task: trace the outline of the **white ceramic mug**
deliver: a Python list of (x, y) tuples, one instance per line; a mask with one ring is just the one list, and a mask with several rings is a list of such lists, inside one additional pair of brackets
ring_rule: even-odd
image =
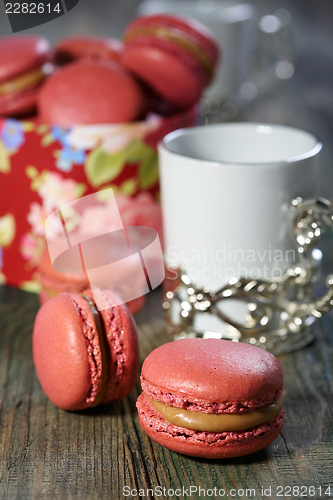
[(233, 278), (244, 277), (249, 278), (278, 279), (289, 267), (297, 262), (297, 252), (292, 234), (290, 206), (291, 200), (296, 197), (311, 198), (315, 196), (318, 177), (318, 155), (322, 147), (321, 142), (312, 134), (286, 126), (249, 123), (211, 125), (175, 131), (165, 137), (159, 148), (161, 188), (165, 238), (165, 264), (173, 268), (181, 267), (193, 282), (214, 291)]

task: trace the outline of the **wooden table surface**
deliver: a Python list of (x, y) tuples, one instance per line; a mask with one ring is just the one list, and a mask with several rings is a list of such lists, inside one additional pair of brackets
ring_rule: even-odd
[[(314, 326), (316, 340), (309, 346), (291, 354), (280, 356), (285, 376), (285, 423), (281, 434), (271, 446), (247, 457), (212, 461), (181, 456), (158, 445), (148, 438), (139, 425), (135, 405), (140, 390), (139, 381), (129, 397), (120, 402), (82, 412), (72, 413), (57, 409), (45, 396), (36, 377), (31, 352), (32, 333), (34, 318), (39, 306), (37, 296), (8, 287), (0, 287), (0, 499), (60, 499), (179, 498), (223, 498), (313, 498), (317, 499), (333, 497), (333, 317), (330, 313)], [(142, 361), (155, 347), (171, 339), (164, 333), (160, 290), (148, 295), (146, 306), (136, 317), (139, 329), (141, 356)]]

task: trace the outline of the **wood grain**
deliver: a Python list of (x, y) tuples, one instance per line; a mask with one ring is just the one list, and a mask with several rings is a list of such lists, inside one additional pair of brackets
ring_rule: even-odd
[[(123, 490), (125, 486), (137, 491), (144, 489), (148, 498), (158, 498), (155, 487), (166, 488), (164, 498), (176, 498), (170, 490), (185, 489), (183, 498), (200, 498), (199, 493), (190, 495), (190, 487), (209, 489), (224, 489), (227, 494), (241, 488), (253, 498), (278, 498), (277, 486), (331, 486), (333, 496), (333, 428), (332, 424), (333, 404), (333, 318), (330, 314), (315, 326), (316, 339), (313, 344), (297, 352), (279, 357), (285, 373), (285, 422), (281, 436), (268, 448), (252, 455), (237, 459), (211, 461), (181, 456), (158, 445), (149, 439), (138, 424), (135, 403), (140, 390), (139, 383), (127, 399), (111, 405), (76, 413), (59, 410), (45, 397), (37, 379), (31, 356), (31, 338), (34, 318), (39, 306), (35, 295), (6, 287), (0, 288), (0, 499), (110, 499), (125, 498)], [(142, 361), (154, 348), (171, 339), (164, 333), (159, 291), (149, 294), (146, 306), (136, 317), (139, 328), (141, 355)], [(271, 496), (263, 495), (262, 488), (268, 493), (271, 486)], [(140, 498), (138, 494), (128, 498)]]

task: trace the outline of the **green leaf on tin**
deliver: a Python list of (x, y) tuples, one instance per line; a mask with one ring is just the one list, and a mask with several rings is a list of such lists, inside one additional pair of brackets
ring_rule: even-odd
[(35, 293), (39, 293), (41, 289), (41, 286), (39, 282), (35, 281), (25, 281), (20, 284), (20, 288), (25, 291), (28, 292)]
[(99, 147), (90, 152), (85, 162), (84, 169), (88, 180), (93, 187), (97, 187), (116, 178), (121, 173), (127, 158), (126, 157), (126, 150), (112, 155), (108, 154)]
[(150, 146), (146, 144), (141, 140), (134, 140), (129, 146), (126, 151), (126, 158), (128, 163), (141, 163), (149, 160), (152, 156), (157, 154), (155, 150)]
[(134, 178), (132, 178), (125, 181), (121, 184), (120, 191), (124, 194), (130, 196), (134, 194), (137, 188), (137, 180)]
[(52, 134), (47, 134), (43, 136), (41, 142), (41, 146), (46, 147), (50, 145), (54, 142), (54, 138)]
[(36, 129), (36, 124), (32, 122), (27, 121), (23, 121), (21, 122), (24, 132), (30, 132)]
[(46, 134), (49, 130), (49, 125), (43, 124), (44, 125), (39, 125), (36, 130), (38, 134)]
[[(96, 198), (99, 202), (103, 203), (107, 203), (112, 197), (115, 194), (119, 191), (119, 186), (112, 184), (108, 185), (106, 185), (101, 188), (101, 190), (96, 193)], [(113, 190), (111, 192), (110, 188), (111, 189)]]
[(49, 174), (50, 173), (46, 170), (44, 170), (38, 175), (33, 177), (31, 184), (31, 190), (34, 191), (38, 191), (38, 190), (43, 183), (44, 183), (46, 178)]
[(87, 186), (86, 185), (82, 183), (78, 183), (75, 188), (75, 198), (79, 198), (83, 195), (87, 188)]
[(156, 184), (157, 184), (159, 178), (158, 159), (155, 153), (148, 158), (140, 165), (139, 174), (140, 189), (148, 189)]
[(0, 172), (4, 173), (8, 173), (11, 171), (11, 167), (8, 150), (6, 148), (1, 140), (0, 141)]
[(4, 247), (9, 246), (12, 242), (15, 236), (16, 230), (16, 226), (15, 217), (10, 213), (8, 213), (2, 217), (0, 217), (0, 243), (1, 247)]
[(39, 174), (39, 172), (36, 167), (35, 167), (31, 165), (27, 166), (25, 170), (26, 174), (29, 179), (33, 179), (37, 177)]

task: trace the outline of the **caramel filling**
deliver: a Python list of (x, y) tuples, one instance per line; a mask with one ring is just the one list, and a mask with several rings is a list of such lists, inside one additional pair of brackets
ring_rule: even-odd
[(44, 80), (46, 76), (42, 69), (40, 68), (29, 72), (14, 79), (0, 85), (0, 96), (11, 93), (29, 89), (37, 86)]
[(207, 414), (171, 407), (152, 399), (152, 402), (155, 408), (163, 417), (169, 423), (192, 430), (208, 432), (221, 432), (245, 430), (256, 426), (268, 421), (279, 414), (282, 409), (283, 403), (283, 398), (281, 395), (278, 401), (247, 413), (239, 414)]
[(168, 40), (183, 48), (192, 55), (201, 63), (210, 78), (211, 78), (213, 74), (214, 65), (212, 60), (202, 48), (195, 44), (193, 40), (188, 37), (184, 33), (177, 29), (169, 27), (157, 27), (153, 28), (139, 28), (128, 33), (124, 38), (125, 43), (137, 36), (144, 35), (151, 35), (156, 36), (162, 39)]
[(108, 367), (107, 344), (106, 333), (103, 321), (100, 314), (95, 305), (93, 301), (87, 296), (82, 294), (82, 296), (88, 303), (93, 315), (94, 321), (98, 335), (99, 343), (101, 352), (102, 364), (102, 383), (101, 388), (94, 402), (89, 407), (94, 407), (100, 404), (103, 400), (106, 394), (108, 378)]

